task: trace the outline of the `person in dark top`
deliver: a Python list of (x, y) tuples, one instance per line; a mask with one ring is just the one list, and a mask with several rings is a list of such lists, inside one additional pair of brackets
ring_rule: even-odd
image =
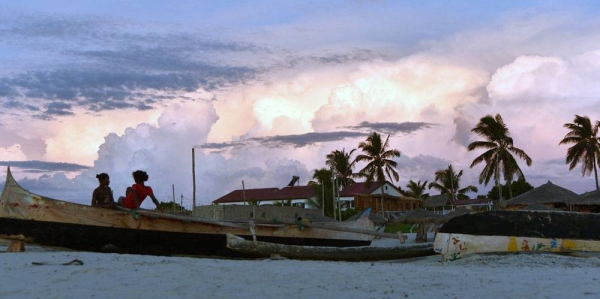
[(91, 205), (95, 207), (111, 207), (114, 205), (114, 201), (112, 189), (109, 187), (110, 181), (109, 175), (105, 173), (101, 173), (96, 175), (96, 177), (99, 181), (99, 186), (95, 189), (93, 193)]

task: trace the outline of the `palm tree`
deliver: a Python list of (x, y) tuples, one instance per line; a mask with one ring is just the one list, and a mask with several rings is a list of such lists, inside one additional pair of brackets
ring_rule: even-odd
[(354, 183), (354, 180), (352, 179), (353, 169), (356, 163), (350, 158), (356, 149), (354, 149), (347, 153), (342, 149), (341, 151), (337, 150), (333, 151), (326, 156), (326, 164), (333, 169), (334, 174), (338, 181), (340, 190)]
[(382, 213), (385, 219), (384, 206), (384, 185), (387, 177), (391, 180), (396, 181), (400, 179), (398, 173), (395, 169), (398, 163), (391, 159), (401, 156), (400, 150), (394, 149), (388, 149), (389, 145), (389, 134), (384, 143), (382, 142), (381, 137), (378, 133), (374, 132), (364, 141), (359, 143), (359, 147), (362, 151), (362, 154), (360, 154), (356, 157), (355, 162), (367, 162), (367, 165), (359, 171), (358, 176), (366, 178), (366, 185), (368, 189), (374, 180), (380, 183), (381, 193)]
[(331, 217), (334, 215), (332, 210), (333, 204), (333, 200), (332, 195), (333, 185), (331, 180), (332, 176), (331, 170), (324, 168), (320, 169), (315, 169), (313, 175), (313, 180), (309, 181), (308, 185), (314, 187), (316, 195), (316, 200), (309, 199), (305, 200), (308, 205), (320, 208), (324, 211), (324, 215)]
[(438, 190), (442, 194), (449, 194), (451, 203), (453, 206), (456, 204), (455, 199), (466, 199), (470, 198), (464, 193), (471, 192), (477, 192), (478, 190), (476, 186), (470, 185), (464, 188), (460, 188), (460, 181), (463, 174), (462, 170), (456, 173), (453, 168), (450, 164), (447, 169), (440, 169), (435, 172), (435, 181), (430, 183), (428, 187), (430, 189), (434, 189)]
[[(471, 169), (478, 164), (484, 162), (486, 164), (479, 177), (479, 184), (483, 183), (487, 186), (493, 175), (496, 187), (500, 185), (500, 178), (502, 174), (509, 187), (509, 192), (512, 193), (510, 185), (515, 175), (519, 178), (524, 178), (524, 175), (513, 155), (514, 154), (525, 161), (529, 167), (532, 163), (532, 159), (521, 149), (514, 147), (512, 137), (500, 114), (494, 116), (488, 115), (480, 119), (479, 123), (470, 131), (474, 132), (486, 140), (472, 142), (468, 147), (469, 152), (480, 148), (486, 150), (483, 154), (475, 158), (470, 166)], [(503, 199), (500, 188), (499, 206), (501, 206)]]
[(408, 191), (402, 190), (400, 191), (402, 195), (414, 198), (421, 199), (425, 199), (430, 195), (426, 193), (425, 192), (427, 185), (428, 181), (421, 183), (421, 181), (415, 182), (411, 179), (406, 186), (408, 189)]
[(566, 163), (569, 163), (569, 171), (576, 167), (580, 161), (582, 165), (582, 175), (590, 175), (592, 170), (594, 171), (596, 187), (597, 190), (600, 190), (598, 181), (597, 166), (597, 162), (600, 157), (600, 148), (599, 146), (600, 138), (597, 137), (598, 129), (600, 126), (600, 120), (593, 126), (588, 116), (583, 116), (575, 115), (574, 123), (564, 123), (564, 127), (570, 130), (560, 142), (559, 144), (574, 144), (567, 150)]

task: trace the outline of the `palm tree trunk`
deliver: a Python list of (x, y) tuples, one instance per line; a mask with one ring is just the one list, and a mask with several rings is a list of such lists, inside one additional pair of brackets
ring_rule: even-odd
[(509, 190), (509, 198), (512, 199), (513, 197), (512, 189), (511, 180), (507, 181), (507, 182)]
[(497, 209), (502, 209), (503, 198), (502, 197), (502, 189), (499, 183), (500, 176), (499, 169), (499, 157), (497, 154), (496, 159), (496, 165), (495, 180), (496, 186), (498, 189), (499, 194), (498, 205)]
[(382, 183), (380, 183), (381, 193), (382, 212), (382, 216), (385, 220), (386, 219), (385, 215), (384, 202), (384, 189), (383, 189), (384, 187)]
[(595, 181), (597, 190), (600, 190), (599, 184), (598, 181), (597, 167), (596, 158), (594, 161), (594, 167)]

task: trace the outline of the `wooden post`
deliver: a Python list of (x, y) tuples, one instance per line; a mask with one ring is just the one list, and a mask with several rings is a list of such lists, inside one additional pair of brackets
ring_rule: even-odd
[(244, 180), (242, 180), (242, 184), (243, 198), (244, 205), (246, 205), (246, 200), (245, 191), (245, 187)]
[(192, 215), (195, 215), (196, 197), (196, 189), (195, 170), (195, 155), (194, 148), (192, 148), (192, 168), (193, 186), (193, 195)]
[[(251, 234), (252, 234), (253, 240), (256, 244), (257, 240), (256, 233), (255, 223), (252, 219), (250, 222), (249, 220), (249, 226)], [(253, 207), (254, 209), (254, 206)]]

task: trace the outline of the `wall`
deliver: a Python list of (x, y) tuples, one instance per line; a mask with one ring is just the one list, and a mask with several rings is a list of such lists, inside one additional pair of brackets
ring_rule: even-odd
[(212, 205), (208, 206), (196, 206), (194, 215), (203, 218), (219, 220), (243, 220), (241, 221), (253, 220), (265, 222), (270, 222), (276, 219), (294, 220), (300, 217), (306, 218), (312, 221), (333, 221), (332, 219), (322, 216), (322, 211), (319, 209), (311, 209), (296, 207), (262, 206), (238, 205)]

